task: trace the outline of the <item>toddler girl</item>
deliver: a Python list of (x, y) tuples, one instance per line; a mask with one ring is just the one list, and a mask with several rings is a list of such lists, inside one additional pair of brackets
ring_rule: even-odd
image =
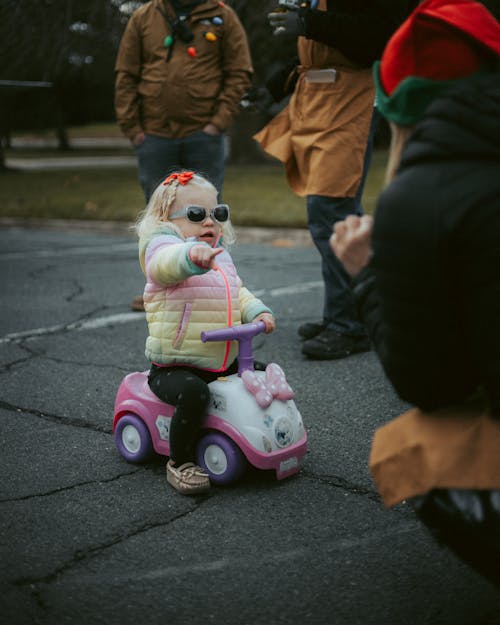
[(145, 354), (152, 363), (148, 380), (151, 390), (162, 400), (175, 406), (169, 432), (170, 456), (166, 469), (168, 482), (182, 494), (194, 494), (207, 491), (210, 485), (208, 475), (193, 462), (201, 420), (207, 409), (209, 397), (208, 383), (220, 376), (237, 372), (237, 342), (201, 342), (200, 332), (258, 320), (265, 322), (266, 333), (274, 331), (275, 323), (272, 312), (243, 286), (232, 260), (224, 246), (234, 242), (234, 233), (230, 222), (229, 207), (225, 204), (217, 204), (217, 189), (201, 176), (190, 171), (172, 173), (157, 187), (137, 225), (141, 266), (146, 277), (144, 300), (149, 330)]

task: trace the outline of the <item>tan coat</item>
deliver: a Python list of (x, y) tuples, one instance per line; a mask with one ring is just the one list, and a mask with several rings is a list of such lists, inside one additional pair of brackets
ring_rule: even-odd
[(481, 405), (462, 405), (439, 410), (431, 413), (426, 413), (414, 408), (378, 429), (375, 433), (370, 454), (370, 470), (378, 491), (386, 507), (390, 507), (412, 497), (425, 494), (433, 489), (449, 488), (456, 489), (500, 490), (500, 421), (491, 417)]
[[(187, 44), (176, 38), (170, 61), (166, 61), (168, 50), (163, 43), (171, 31), (161, 11), (174, 18), (170, 4), (159, 0), (151, 0), (133, 13), (124, 32), (116, 61), (115, 108), (118, 123), (126, 136), (132, 138), (139, 132), (170, 138), (184, 137), (200, 129), (208, 123), (212, 123), (222, 132), (229, 126), (238, 110), (238, 103), (250, 84), (250, 78), (253, 71), (246, 34), (235, 12), (230, 8), (214, 0), (207, 0), (193, 9), (187, 23), (194, 35), (193, 41)], [(217, 38), (213, 41), (207, 40), (205, 34), (210, 31)], [(214, 24), (211, 20), (215, 17), (221, 17), (223, 24)], [(195, 50), (196, 56), (190, 56), (187, 49), (192, 46)]]
[[(284, 163), (288, 182), (293, 191), (299, 195), (322, 195), (332, 197), (354, 197), (360, 184), (375, 95), (371, 69), (359, 69), (338, 51), (319, 42), (300, 37), (298, 43), (300, 65), (299, 69), (300, 75), (293, 94), (287, 107), (254, 137), (264, 150)], [(336, 68), (336, 82), (313, 83), (306, 80), (305, 72), (310, 69)], [(327, 7), (322, 2), (318, 7), (323, 10)]]

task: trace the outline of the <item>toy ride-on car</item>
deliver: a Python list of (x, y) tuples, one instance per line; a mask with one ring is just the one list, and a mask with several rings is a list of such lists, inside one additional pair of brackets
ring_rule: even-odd
[[(209, 382), (210, 396), (208, 411), (202, 422), (201, 435), (196, 446), (196, 461), (207, 473), (214, 484), (229, 484), (240, 478), (248, 464), (262, 470), (275, 470), (278, 480), (299, 472), (301, 461), (307, 450), (307, 435), (299, 412), (293, 400), (294, 393), (286, 381), (282, 369), (276, 364), (270, 363), (263, 372), (253, 369), (252, 338), (265, 330), (265, 324), (260, 321), (202, 333), (201, 341), (220, 341), (237, 340), (239, 344), (238, 373)], [(169, 457), (169, 429), (174, 407), (161, 401), (150, 389), (147, 381), (148, 371), (128, 374), (120, 385), (115, 402), (113, 429), (116, 445), (121, 455), (129, 462), (138, 463), (146, 461), (155, 453)]]

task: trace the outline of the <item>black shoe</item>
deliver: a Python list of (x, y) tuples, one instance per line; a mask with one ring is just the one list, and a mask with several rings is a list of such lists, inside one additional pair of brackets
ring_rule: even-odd
[(355, 353), (368, 351), (371, 349), (368, 337), (364, 336), (355, 336), (343, 335), (333, 330), (325, 329), (315, 337), (309, 340), (304, 341), (302, 348), (302, 353), (313, 359), (324, 360), (337, 359), (345, 357)]
[(297, 331), (299, 335), (304, 339), (312, 339), (326, 329), (326, 324), (323, 322), (316, 322), (318, 323), (311, 322), (300, 325)]

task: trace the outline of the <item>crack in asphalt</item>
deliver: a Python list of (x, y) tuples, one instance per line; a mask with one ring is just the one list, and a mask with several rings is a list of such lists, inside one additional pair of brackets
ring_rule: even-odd
[(84, 289), (82, 285), (75, 279), (71, 281), (73, 283), (74, 287), (74, 292), (65, 297), (65, 301), (69, 303), (72, 302), (75, 298), (84, 293)]
[(45, 350), (36, 350), (31, 348), (26, 344), (24, 340), (20, 340), (17, 344), (18, 348), (28, 353), (25, 357), (14, 360), (6, 363), (0, 367), (0, 375), (10, 372), (16, 365), (22, 364), (28, 362), (34, 358), (45, 357)]
[(72, 330), (77, 329), (83, 324), (88, 321), (96, 314), (104, 311), (110, 308), (109, 306), (100, 306), (76, 319), (76, 321), (64, 324), (60, 324), (48, 327), (13, 333), (0, 338), (0, 344), (5, 343), (19, 343), (38, 338), (42, 336), (57, 334), (63, 334)]
[(0, 375), (10, 372), (14, 366), (19, 364), (24, 363), (32, 359), (34, 356), (32, 353), (31, 355), (27, 355), (26, 357), (18, 359), (2, 365), (0, 367)]
[(381, 500), (378, 494), (375, 490), (350, 481), (340, 476), (334, 475), (324, 475), (318, 474), (302, 469), (301, 472), (301, 476), (332, 486), (356, 495), (363, 496), (380, 504)]
[(48, 264), (48, 265), (40, 267), (38, 267), (35, 269), (28, 272), (27, 275), (30, 278), (35, 278), (39, 277), (57, 267), (55, 264)]
[[(307, 479), (311, 479), (358, 496), (365, 497), (379, 505), (383, 505), (383, 501), (377, 491), (350, 481), (340, 476), (334, 475), (322, 475), (302, 469), (300, 475)], [(404, 508), (406, 501), (403, 501), (399, 504), (391, 508), (392, 513), (400, 515), (406, 516), (407, 512)]]
[[(125, 572), (113, 578), (114, 582), (118, 581), (125, 586), (133, 582), (142, 581), (152, 581), (172, 577), (187, 576), (194, 573), (200, 573), (206, 575), (211, 572), (227, 569), (232, 567), (240, 571), (246, 566), (252, 566), (252, 564), (244, 554), (232, 557), (222, 557), (218, 559), (196, 563), (187, 563), (183, 565), (166, 565), (162, 567), (142, 572)], [(413, 519), (388, 528), (378, 528), (364, 532), (362, 536), (348, 536), (334, 539), (323, 543), (323, 551), (328, 554), (333, 554), (372, 544), (391, 537), (413, 533), (421, 525), (417, 520)], [(310, 545), (304, 545), (281, 552), (274, 552), (268, 555), (274, 562), (290, 566), (294, 561), (311, 559)], [(99, 584), (99, 578), (88, 574), (83, 576), (84, 583), (91, 579)], [(46, 583), (45, 578), (34, 582), (23, 581), (23, 583), (39, 584)]]
[(15, 503), (23, 501), (29, 501), (38, 498), (43, 498), (69, 491), (94, 484), (107, 484), (132, 475), (139, 472), (144, 469), (141, 467), (131, 467), (131, 470), (127, 472), (121, 473), (110, 478), (104, 479), (95, 479), (82, 482), (79, 482), (66, 486), (39, 493), (30, 493), (32, 494), (12, 498), (0, 499), (0, 504), (11, 503)]
[(157, 521), (150, 521), (134, 529), (133, 528), (123, 534), (107, 541), (90, 547), (85, 550), (79, 550), (75, 551), (72, 557), (49, 573), (38, 578), (22, 577), (13, 580), (9, 583), (16, 587), (30, 585), (33, 596), (37, 597), (41, 600), (41, 591), (36, 585), (49, 584), (82, 562), (96, 557), (106, 550), (112, 547), (151, 530), (161, 527), (166, 527), (179, 520), (197, 511), (203, 502), (211, 498), (211, 495), (200, 496), (197, 501), (193, 502), (191, 508), (176, 515), (168, 520)]
[(0, 408), (12, 412), (21, 412), (33, 415), (43, 419), (47, 421), (73, 427), (76, 427), (101, 433), (109, 434), (113, 433), (111, 428), (90, 424), (83, 418), (70, 418), (33, 409), (14, 405), (0, 399)]
[(30, 354), (25, 357), (0, 365), (0, 375), (10, 372), (15, 366), (20, 364), (25, 363), (33, 358), (41, 358), (45, 360), (59, 364), (68, 364), (85, 368), (87, 367), (112, 369), (129, 374), (132, 367), (113, 363), (107, 363), (83, 362), (80, 360), (76, 360), (66, 359), (54, 356), (48, 356), (44, 350), (38, 351), (29, 348), (25, 344), (25, 339), (21, 339), (18, 344), (19, 347), (26, 350)]

